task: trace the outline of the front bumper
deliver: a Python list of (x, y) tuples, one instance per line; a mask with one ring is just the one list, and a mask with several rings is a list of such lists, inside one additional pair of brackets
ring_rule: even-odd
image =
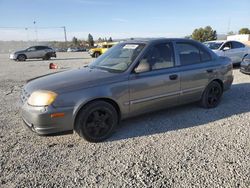
[[(40, 135), (48, 135), (50, 134), (62, 132), (69, 131), (73, 130), (73, 108), (66, 107), (60, 108), (55, 108), (51, 106), (47, 107), (35, 107), (31, 106), (26, 103), (21, 107), (21, 112), (22, 118), (25, 124), (33, 131), (39, 134)], [(55, 113), (64, 113), (64, 117), (50, 117), (52, 116), (50, 115)]]
[(241, 64), (240, 71), (241, 72), (245, 74), (250, 74), (250, 65), (244, 65), (246, 66), (242, 65)]
[(9, 58), (12, 60), (16, 60), (17, 59), (17, 55), (13, 54), (10, 54)]

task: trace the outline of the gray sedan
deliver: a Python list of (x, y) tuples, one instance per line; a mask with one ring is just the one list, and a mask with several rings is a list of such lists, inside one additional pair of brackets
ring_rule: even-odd
[(226, 57), (219, 57), (207, 47), (195, 41), (186, 39), (155, 39), (153, 40), (144, 40), (140, 41), (134, 40), (120, 43), (113, 47), (94, 61), (89, 66), (63, 72), (56, 73), (34, 79), (28, 82), (23, 89), (21, 98), (22, 100), (22, 117), (25, 123), (34, 131), (41, 135), (75, 130), (80, 136), (91, 142), (99, 142), (109, 137), (120, 122), (120, 120), (141, 114), (169, 107), (197, 101), (205, 108), (214, 108), (219, 104), (223, 92), (229, 89), (233, 81), (232, 68), (232, 63), (230, 59)]

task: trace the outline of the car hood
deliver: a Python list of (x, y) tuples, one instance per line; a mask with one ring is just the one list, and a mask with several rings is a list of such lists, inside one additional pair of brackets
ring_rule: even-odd
[(53, 91), (59, 94), (59, 93), (63, 93), (95, 86), (108, 83), (115, 82), (125, 79), (123, 78), (125, 77), (121, 76), (121, 73), (113, 73), (106, 71), (98, 69), (91, 69), (87, 67), (86, 68), (82, 68), (70, 70), (42, 76), (35, 78), (31, 80), (25, 85), (24, 89), (29, 93), (31, 93), (38, 90), (48, 90)]
[(15, 53), (23, 53), (27, 51), (25, 50), (20, 50), (18, 51), (13, 52)]
[(222, 50), (221, 50), (212, 50), (213, 52), (220, 56), (225, 54), (224, 53)]

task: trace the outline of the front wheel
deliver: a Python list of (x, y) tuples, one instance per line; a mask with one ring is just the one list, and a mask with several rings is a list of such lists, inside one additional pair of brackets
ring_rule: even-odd
[(108, 138), (113, 132), (118, 123), (118, 115), (116, 110), (113, 105), (104, 101), (98, 101), (91, 103), (86, 106), (81, 110), (77, 116), (75, 124), (75, 129), (78, 134), (85, 139), (90, 142), (100, 142)]
[(17, 60), (20, 61), (25, 61), (26, 60), (26, 56), (24, 55), (18, 55)]
[(217, 107), (220, 102), (223, 91), (222, 87), (218, 82), (214, 81), (207, 86), (202, 96), (202, 98), (200, 102), (202, 107), (207, 108), (213, 108)]

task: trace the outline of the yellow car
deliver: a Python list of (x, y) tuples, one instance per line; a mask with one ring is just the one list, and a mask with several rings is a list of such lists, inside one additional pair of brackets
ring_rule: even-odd
[(116, 44), (118, 43), (116, 42), (105, 42), (103, 43), (99, 43), (97, 47), (95, 48), (93, 48), (89, 50), (89, 54), (94, 58), (94, 57), (96, 58), (100, 56), (100, 55), (104, 53), (110, 48)]

